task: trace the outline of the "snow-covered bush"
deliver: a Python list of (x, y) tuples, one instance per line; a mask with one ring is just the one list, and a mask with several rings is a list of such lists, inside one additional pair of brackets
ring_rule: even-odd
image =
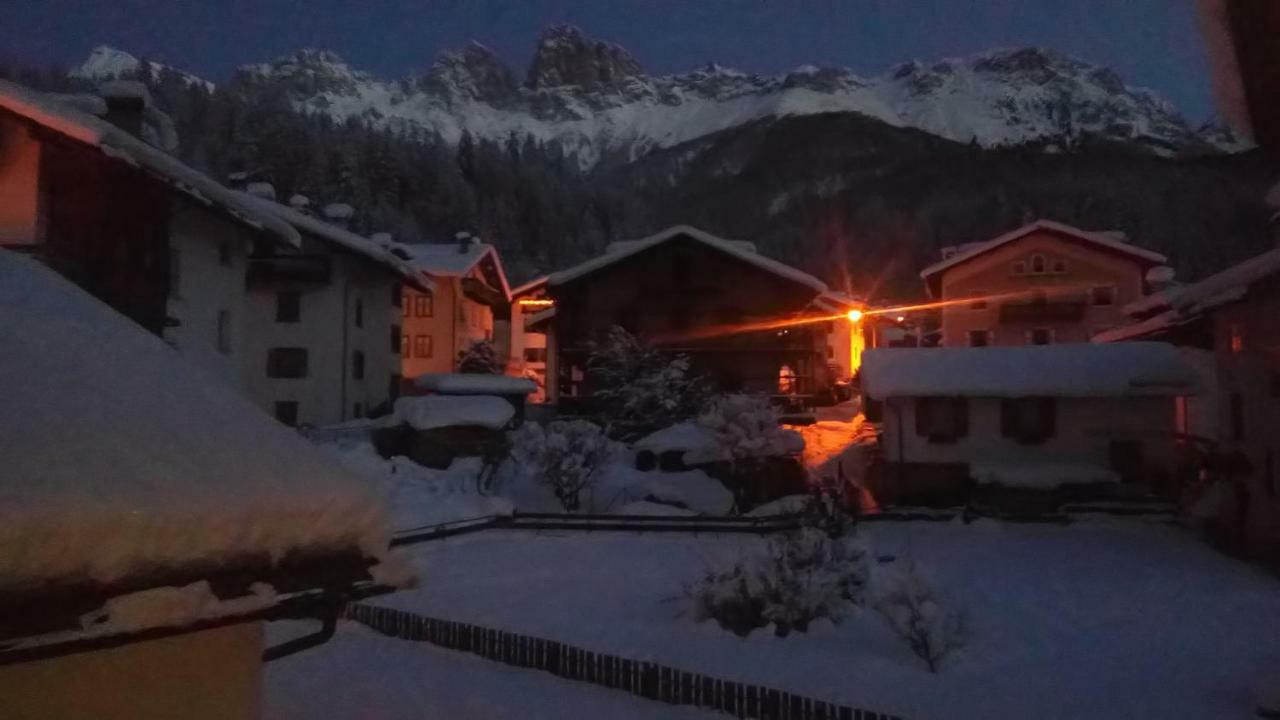
[(697, 424), (706, 430), (715, 441), (714, 448), (686, 453), (686, 462), (695, 463), (723, 460), (734, 463), (751, 462), (767, 457), (786, 455), (803, 450), (803, 439), (794, 431), (779, 427), (777, 414), (765, 396), (750, 394), (725, 394), (714, 396), (697, 418)]
[(931, 673), (937, 673), (943, 660), (964, 646), (967, 633), (967, 623), (963, 613), (945, 608), (930, 583), (916, 572), (914, 566), (909, 566), (906, 571), (890, 576), (877, 602), (877, 608), (888, 621), (893, 630), (926, 665)]
[(584, 506), (590, 507), (589, 493), (595, 484), (598, 472), (607, 465), (613, 452), (613, 445), (599, 426), (587, 421), (555, 421), (544, 427), (530, 422), (514, 434), (512, 456), (536, 482), (549, 486), (562, 507), (568, 512), (575, 512)]
[(602, 339), (591, 344), (587, 367), (595, 403), (594, 412), (617, 439), (631, 440), (653, 431), (693, 417), (701, 411), (709, 394), (709, 386), (705, 379), (692, 373), (688, 357), (681, 355), (672, 357), (649, 346), (622, 328), (615, 326), (608, 331)]
[(506, 365), (500, 359), (492, 341), (486, 340), (480, 340), (472, 343), (458, 353), (458, 373), (492, 374), (494, 375), (503, 374)]
[(807, 527), (771, 540), (764, 551), (738, 558), (724, 567), (710, 569), (700, 581), (686, 588), (696, 620), (714, 619), (724, 628), (743, 637), (755, 629), (772, 624), (776, 635), (783, 638), (793, 631), (805, 632), (813, 621), (822, 618), (838, 623), (855, 607), (862, 604), (868, 575), (867, 551), (853, 536), (832, 537), (818, 527)]

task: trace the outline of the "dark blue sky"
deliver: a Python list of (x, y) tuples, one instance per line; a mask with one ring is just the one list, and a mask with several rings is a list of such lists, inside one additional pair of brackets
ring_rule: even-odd
[(969, 54), (994, 47), (1033, 44), (1055, 48), (1116, 69), (1131, 84), (1155, 88), (1197, 122), (1214, 113), (1194, 0), (706, 0), (308, 0), (10, 0), (0, 15), (0, 54), (27, 62), (76, 64), (95, 45), (105, 43), (215, 79), (227, 76), (234, 65), (270, 59), (301, 47), (332, 48), (356, 66), (384, 77), (401, 77), (426, 67), (436, 53), (474, 38), (491, 46), (522, 74), (540, 28), (551, 23), (572, 22), (593, 36), (626, 46), (651, 73), (685, 70), (710, 59), (754, 72), (778, 72), (804, 63), (846, 65), (863, 74), (877, 74), (900, 61)]

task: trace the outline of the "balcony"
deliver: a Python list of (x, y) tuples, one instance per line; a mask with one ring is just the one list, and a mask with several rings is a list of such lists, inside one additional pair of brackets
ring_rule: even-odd
[(1035, 300), (1029, 301), (1003, 303), (999, 309), (999, 319), (1001, 323), (1064, 323), (1077, 322), (1083, 319), (1086, 309), (1086, 303), (1082, 300)]
[(256, 256), (250, 258), (246, 278), (249, 287), (267, 287), (281, 285), (323, 285), (330, 281), (331, 270), (329, 258), (323, 255), (299, 254), (298, 255)]

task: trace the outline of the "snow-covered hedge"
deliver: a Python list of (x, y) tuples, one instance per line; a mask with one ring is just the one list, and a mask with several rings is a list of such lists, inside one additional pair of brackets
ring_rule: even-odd
[(711, 444), (692, 449), (685, 456), (686, 463), (694, 464), (719, 461), (742, 462), (766, 457), (781, 456), (801, 452), (804, 447), (803, 438), (796, 432), (779, 426), (777, 413), (764, 395), (740, 394), (727, 394), (714, 397), (697, 419), (697, 424), (713, 440)]
[(513, 437), (513, 458), (523, 466), (524, 474), (549, 487), (565, 511), (576, 512), (585, 506), (590, 509), (590, 493), (596, 482), (598, 473), (608, 464), (615, 450), (614, 446), (598, 425), (582, 420), (552, 422), (544, 427), (535, 423), (527, 423)]

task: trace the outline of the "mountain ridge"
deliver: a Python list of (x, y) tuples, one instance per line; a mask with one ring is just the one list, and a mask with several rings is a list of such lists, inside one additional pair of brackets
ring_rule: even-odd
[[(683, 73), (651, 76), (622, 46), (592, 38), (573, 26), (559, 25), (544, 30), (523, 78), (488, 48), (476, 42), (440, 54), (427, 69), (400, 80), (384, 80), (350, 66), (336, 52), (307, 48), (269, 62), (239, 66), (232, 81), (281, 88), (296, 109), (342, 121), (355, 117), (389, 130), (424, 129), (456, 144), (465, 132), (480, 139), (503, 140), (512, 134), (557, 143), (585, 169), (602, 162), (630, 162), (651, 152), (762, 118), (834, 112), (857, 112), (898, 127), (913, 127), (952, 140), (993, 147), (1039, 142), (1066, 147), (1087, 138), (1126, 142), (1160, 155), (1192, 155), (1239, 151), (1246, 146), (1226, 128), (1215, 124), (1193, 129), (1169, 102), (1151, 90), (1129, 86), (1113, 70), (1051, 50), (1032, 47), (995, 49), (968, 57), (899, 63), (876, 77), (862, 77), (843, 67), (802, 66), (776, 75), (748, 74), (713, 62)], [(128, 61), (103, 62), (103, 46), (74, 72), (80, 78), (110, 74)]]

